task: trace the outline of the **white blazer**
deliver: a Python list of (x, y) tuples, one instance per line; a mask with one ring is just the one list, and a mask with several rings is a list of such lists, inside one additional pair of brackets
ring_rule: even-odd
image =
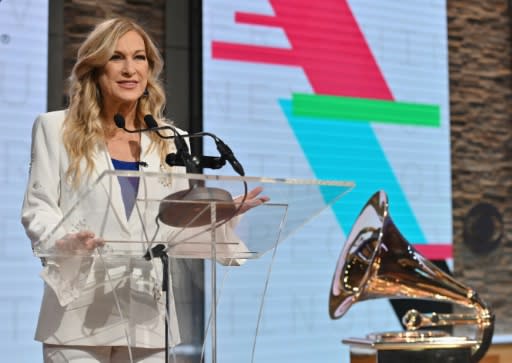
[[(96, 257), (65, 257), (48, 259), (41, 274), (46, 283), (35, 339), (52, 344), (75, 345), (130, 345), (135, 347), (164, 348), (164, 303), (160, 288), (161, 265), (159, 260), (146, 261), (142, 258), (128, 258), (109, 261)], [(103, 171), (114, 169), (105, 145), (99, 145), (93, 156), (95, 168), (91, 176), (84, 176), (78, 190), (71, 187), (65, 180), (65, 173), (70, 162), (62, 142), (61, 133), (65, 110), (40, 115), (33, 125), (31, 164), (29, 178), (22, 209), (22, 222), (33, 244), (52, 234), (61, 235), (82, 230), (91, 230), (101, 234), (101, 238), (123, 240), (136, 240), (146, 238), (140, 221), (135, 210), (127, 221), (119, 183), (116, 178), (106, 178), (94, 187), (94, 183)], [(176, 180), (148, 185), (142, 176), (138, 192), (138, 198), (163, 198), (171, 191), (183, 190), (189, 186), (185, 179)], [(162, 168), (158, 151), (148, 151), (150, 139), (143, 133), (141, 139), (142, 154), (140, 158), (148, 164), (143, 171), (160, 172)], [(180, 342), (174, 299), (170, 300), (170, 344), (174, 345)], [(72, 217), (55, 231), (55, 227), (74, 205)], [(184, 167), (174, 167), (172, 172), (184, 172)], [(92, 188), (92, 193), (82, 195)], [(170, 153), (174, 146), (170, 143)], [(117, 286), (114, 292), (111, 286)]]

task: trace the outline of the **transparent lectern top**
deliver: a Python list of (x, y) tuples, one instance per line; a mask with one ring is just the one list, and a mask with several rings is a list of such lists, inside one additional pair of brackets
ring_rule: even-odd
[[(204, 258), (240, 258), (244, 259), (257, 258), (291, 235), (308, 221), (326, 208), (337, 202), (342, 196), (354, 187), (353, 182), (276, 178), (227, 176), (192, 174), (160, 173), (122, 171), (106, 171), (92, 184), (90, 188), (79, 196), (50, 234), (34, 244), (34, 254), (39, 257), (66, 255), (91, 254), (87, 251), (64, 249), (57, 247), (62, 240), (79, 231), (88, 230), (104, 240), (105, 244), (100, 249), (104, 256), (142, 256), (153, 246), (163, 243), (172, 257)], [(244, 193), (258, 186), (263, 188), (262, 194), (270, 198), (268, 202), (238, 214)], [(126, 216), (120, 182), (122, 178), (136, 182), (138, 191), (131, 215)]]

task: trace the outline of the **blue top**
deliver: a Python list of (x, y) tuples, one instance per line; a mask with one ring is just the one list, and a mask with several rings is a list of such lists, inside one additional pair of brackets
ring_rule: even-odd
[[(135, 177), (119, 176), (118, 179), (120, 184), (122, 195), (123, 201), (125, 208), (126, 218), (129, 219), (135, 204), (136, 197), (138, 192), (139, 184), (139, 178)], [(128, 170), (139, 171), (139, 163), (135, 161), (133, 162), (117, 160), (112, 158), (112, 164), (116, 170)]]

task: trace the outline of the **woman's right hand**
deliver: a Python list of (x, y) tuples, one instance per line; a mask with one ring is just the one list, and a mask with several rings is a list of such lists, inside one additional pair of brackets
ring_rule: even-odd
[(94, 233), (90, 231), (82, 231), (75, 233), (69, 233), (60, 239), (55, 242), (57, 249), (64, 252), (68, 252), (91, 251), (98, 247), (102, 247), (105, 243), (103, 239), (96, 237)]

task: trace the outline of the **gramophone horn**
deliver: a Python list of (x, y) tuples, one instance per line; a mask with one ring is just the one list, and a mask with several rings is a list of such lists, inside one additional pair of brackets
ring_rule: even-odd
[(418, 253), (404, 238), (398, 230), (389, 216), (387, 195), (382, 190), (373, 195), (363, 208), (355, 222), (338, 260), (331, 287), (329, 302), (329, 314), (333, 320), (342, 317), (353, 304), (360, 301), (377, 298), (414, 298), (455, 303), (475, 310), (475, 314), (467, 315), (458, 314), (424, 315), (411, 310), (404, 317), (404, 323), (409, 331), (422, 327), (463, 324), (476, 324), (479, 329), (478, 344), (472, 353), (472, 362), (478, 362), (488, 349), (492, 339), (494, 324), (494, 316), (475, 291), (454, 279)]

